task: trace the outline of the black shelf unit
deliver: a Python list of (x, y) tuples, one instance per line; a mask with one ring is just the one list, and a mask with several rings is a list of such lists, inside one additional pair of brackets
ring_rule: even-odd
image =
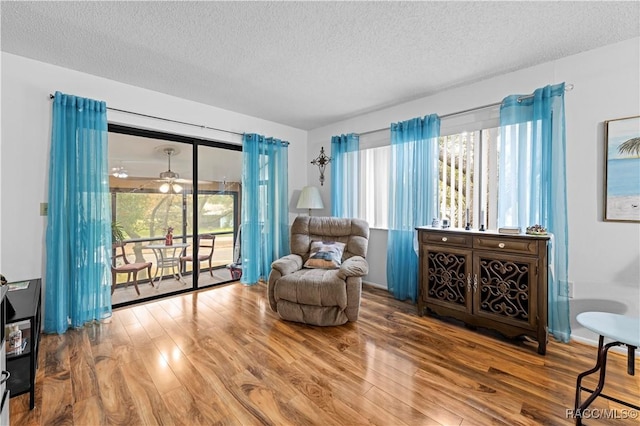
[(1, 400), (0, 405), (0, 425), (10, 425), (10, 420), (9, 405), (10, 392), (7, 386), (7, 382), (10, 375), (6, 368), (5, 341), (5, 327), (6, 321), (7, 301), (6, 297), (7, 287), (5, 284), (0, 287), (0, 319), (1, 321), (0, 328), (0, 396)]
[(22, 329), (23, 337), (28, 339), (27, 346), (20, 354), (6, 354), (6, 368), (11, 374), (7, 384), (11, 397), (30, 392), (30, 409), (35, 408), (35, 381), (38, 362), (38, 352), (40, 340), (41, 318), (41, 279), (31, 279), (27, 288), (8, 291), (6, 296), (15, 310), (12, 316), (7, 315), (6, 321), (7, 325), (15, 323), (29, 323), (28, 328)]

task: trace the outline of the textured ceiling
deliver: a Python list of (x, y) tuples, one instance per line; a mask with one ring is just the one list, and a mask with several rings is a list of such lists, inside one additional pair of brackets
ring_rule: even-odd
[(300, 128), (309, 129), (458, 86), (640, 35), (640, 2), (163, 2), (1, 2), (1, 47), (3, 51)]

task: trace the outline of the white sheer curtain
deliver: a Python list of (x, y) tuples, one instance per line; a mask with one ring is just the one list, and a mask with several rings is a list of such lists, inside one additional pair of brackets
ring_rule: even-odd
[(359, 206), (359, 217), (367, 221), (371, 228), (377, 228), (388, 229), (388, 207), (389, 177), (390, 145), (380, 147), (362, 150), (360, 152), (360, 183)]

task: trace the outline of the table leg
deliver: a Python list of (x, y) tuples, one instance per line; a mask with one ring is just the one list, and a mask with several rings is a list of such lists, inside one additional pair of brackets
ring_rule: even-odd
[(156, 253), (156, 258), (158, 261), (157, 266), (156, 273), (154, 276), (154, 280), (157, 275), (159, 270), (160, 275), (157, 282), (156, 283), (156, 288), (159, 289), (160, 287), (160, 282), (162, 281), (163, 277), (163, 271), (165, 267), (165, 260), (163, 250), (159, 249), (154, 249), (154, 253)]
[[(603, 355), (606, 356), (606, 352), (603, 351), (604, 336), (599, 336), (599, 343), (596, 364), (593, 368), (578, 375), (576, 387), (576, 394), (574, 408), (574, 415), (576, 419), (576, 425), (582, 425), (580, 411), (584, 410), (593, 400), (598, 395), (594, 393), (591, 394), (587, 401), (583, 404), (581, 404), (581, 394), (582, 388), (581, 383), (583, 378), (597, 371), (601, 368)], [(602, 369), (601, 374), (602, 376)]]
[(183, 279), (180, 268), (179, 262), (178, 260), (177, 271), (178, 281), (179, 281), (185, 285), (186, 285), (186, 283)]
[[(177, 248), (174, 248), (172, 263), (172, 270), (174, 278), (175, 278), (180, 282), (185, 285), (186, 285), (186, 283), (183, 279), (180, 268), (180, 262), (179, 257), (182, 252), (182, 248), (180, 248), (180, 254), (179, 252), (177, 257), (176, 254)], [(176, 274), (176, 270), (177, 268), (177, 272)]]
[[(622, 404), (637, 409), (638, 407), (628, 403), (601, 393), (604, 387), (606, 374), (606, 366), (608, 350), (612, 347), (623, 345), (619, 342), (612, 342), (604, 345), (604, 337), (600, 335), (599, 339), (598, 352), (596, 364), (593, 368), (578, 375), (576, 389), (576, 396), (574, 410), (574, 415), (576, 419), (576, 425), (582, 425), (581, 419), (583, 411), (587, 409), (592, 402), (599, 396)], [(582, 387), (581, 382), (583, 378), (598, 371), (600, 371), (598, 384), (594, 390), (589, 389)], [(590, 396), (581, 405), (581, 391), (585, 391), (592, 392)]]

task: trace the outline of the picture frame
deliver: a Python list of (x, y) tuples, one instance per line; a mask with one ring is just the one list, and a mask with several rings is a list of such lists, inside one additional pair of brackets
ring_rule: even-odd
[(604, 162), (605, 166), (604, 197), (604, 221), (621, 222), (640, 222), (640, 115), (604, 121), (605, 137), (604, 141), (605, 149)]

